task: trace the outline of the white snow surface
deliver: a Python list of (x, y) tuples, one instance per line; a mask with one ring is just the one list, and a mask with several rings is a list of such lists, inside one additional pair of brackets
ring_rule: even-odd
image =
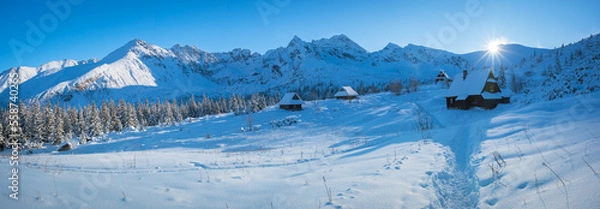
[[(271, 107), (250, 116), (227, 114), (192, 119), (176, 126), (152, 127), (142, 131), (131, 130), (107, 135), (104, 140), (77, 146), (71, 151), (56, 153), (56, 145), (19, 156), (19, 200), (9, 199), (8, 179), (3, 180), (0, 192), (3, 208), (272, 208), (596, 208), (600, 203), (600, 152), (600, 130), (600, 93), (565, 97), (551, 101), (500, 105), (492, 110), (473, 109), (468, 111), (446, 109), (444, 100), (445, 90), (435, 86), (422, 86), (419, 92), (394, 96), (389, 93), (366, 95), (352, 102), (333, 100), (306, 102), (303, 111), (290, 112)], [(271, 127), (269, 122), (290, 117), (296, 117), (299, 122), (290, 126)], [(247, 117), (252, 117), (255, 124), (263, 126), (259, 131), (240, 132), (240, 127), (247, 126)], [(418, 118), (429, 118), (431, 130), (418, 131)], [(8, 158), (0, 158), (0, 170), (7, 171), (11, 168)], [(2, 156), (8, 156), (11, 151), (5, 151)], [(331, 202), (326, 192), (331, 190)]]

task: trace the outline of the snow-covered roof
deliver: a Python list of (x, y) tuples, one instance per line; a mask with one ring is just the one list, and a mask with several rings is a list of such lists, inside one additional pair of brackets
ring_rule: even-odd
[(359, 94), (349, 86), (344, 86), (333, 96), (336, 97), (353, 96), (359, 96)]
[(303, 100), (300, 97), (297, 93), (286, 93), (283, 97), (279, 103), (279, 105), (293, 105), (304, 104)]
[(437, 78), (443, 78), (450, 79), (450, 78), (444, 70), (440, 70), (440, 72), (437, 76)]
[(450, 97), (457, 96), (457, 99), (463, 99), (471, 95), (480, 95), (484, 88), (488, 77), (491, 70), (479, 70), (477, 71), (469, 71), (467, 74), (466, 79), (463, 79), (463, 74), (462, 72), (456, 75), (449, 89), (446, 94), (446, 97)]

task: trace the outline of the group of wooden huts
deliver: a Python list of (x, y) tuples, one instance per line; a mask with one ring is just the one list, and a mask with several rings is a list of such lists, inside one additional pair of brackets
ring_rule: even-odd
[[(302, 106), (304, 103), (303, 101), (297, 93), (286, 93), (282, 98), (279, 103), (279, 107), (282, 109), (295, 111), (296, 110), (302, 110)], [(342, 88), (333, 96), (337, 99), (344, 100), (348, 100), (350, 101), (354, 99), (358, 98), (359, 94), (353, 89), (349, 86), (342, 86)]]
[[(486, 109), (494, 109), (498, 104), (505, 103), (510, 103), (510, 97), (503, 95), (498, 83), (498, 79), (494, 75), (492, 70), (469, 71), (465, 70), (460, 74), (456, 75), (454, 79), (450, 78), (443, 69), (435, 78), (435, 83), (442, 82), (450, 86), (445, 95), (447, 109), (469, 109), (473, 107), (478, 107)], [(302, 106), (304, 102), (297, 93), (286, 93), (279, 102), (279, 108), (287, 110), (302, 110)], [(333, 96), (337, 99), (344, 100), (349, 100), (356, 99), (359, 95), (356, 91), (349, 86), (344, 86)]]

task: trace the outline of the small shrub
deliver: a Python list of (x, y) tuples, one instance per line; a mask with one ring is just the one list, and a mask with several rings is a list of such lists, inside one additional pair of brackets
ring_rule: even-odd
[(290, 126), (295, 124), (299, 122), (299, 120), (297, 117), (293, 116), (290, 116), (282, 120), (273, 120), (271, 121), (271, 125), (273, 128), (277, 127), (277, 128), (285, 126)]
[(403, 89), (403, 85), (401, 81), (396, 79), (397, 80), (393, 80), (389, 85), (389, 88), (390, 92), (397, 96), (400, 95)]

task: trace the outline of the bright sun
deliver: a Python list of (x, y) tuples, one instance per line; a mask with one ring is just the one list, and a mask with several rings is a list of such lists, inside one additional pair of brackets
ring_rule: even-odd
[(500, 46), (498, 45), (503, 44), (499, 41), (495, 40), (488, 43), (488, 52), (492, 54), (497, 54), (500, 50)]

